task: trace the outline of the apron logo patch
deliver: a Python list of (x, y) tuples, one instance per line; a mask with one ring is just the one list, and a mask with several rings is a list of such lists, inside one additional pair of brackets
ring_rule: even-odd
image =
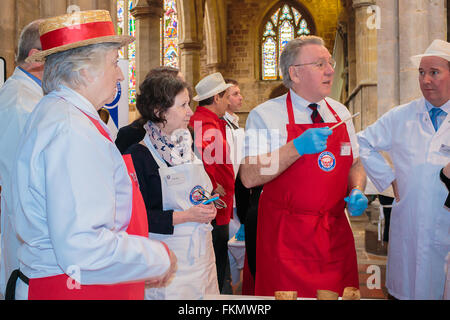
[(197, 205), (202, 203), (204, 199), (204, 198), (203, 194), (205, 193), (205, 189), (202, 186), (198, 185), (191, 190), (189, 198), (192, 204)]
[(328, 151), (325, 151), (321, 153), (318, 158), (318, 164), (321, 170), (328, 172), (333, 170), (334, 169), (336, 165), (336, 161), (335, 157), (332, 153)]

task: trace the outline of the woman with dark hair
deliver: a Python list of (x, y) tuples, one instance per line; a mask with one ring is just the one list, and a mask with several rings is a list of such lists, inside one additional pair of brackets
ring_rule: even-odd
[[(117, 147), (122, 154), (133, 144), (138, 143), (144, 138), (145, 134), (145, 130), (142, 126), (145, 124), (145, 120), (140, 117), (128, 125), (120, 128), (117, 134), (117, 139), (116, 137), (115, 143)], [(182, 73), (177, 69), (172, 67), (166, 66), (161, 66), (152, 69), (148, 72), (145, 78), (158, 76), (161, 75), (166, 75), (174, 77), (177, 77), (183, 81), (184, 81), (184, 77)]]
[(187, 84), (178, 78), (166, 75), (154, 75), (146, 78), (140, 86), (140, 92), (137, 96), (137, 107), (145, 123), (144, 128), (146, 133), (142, 143), (131, 145), (125, 153), (131, 154), (146, 207), (149, 224), (149, 238), (163, 241), (176, 254), (178, 261), (178, 268), (174, 277), (165, 288), (146, 288), (146, 299), (201, 299), (206, 294), (219, 294), (211, 232), (212, 228), (210, 222), (216, 217), (216, 209), (213, 203), (203, 204), (210, 196), (212, 184), (204, 169), (203, 164), (195, 155), (192, 149), (192, 138), (187, 128), (192, 112), (189, 105), (189, 92)]

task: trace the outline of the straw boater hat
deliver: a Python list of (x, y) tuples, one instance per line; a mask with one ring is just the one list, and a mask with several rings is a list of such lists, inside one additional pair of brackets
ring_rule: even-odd
[(424, 54), (412, 56), (411, 61), (413, 62), (414, 66), (418, 68), (420, 65), (421, 60), (423, 57), (432, 56), (440, 57), (448, 61), (450, 61), (450, 43), (442, 40), (436, 39), (431, 44), (426, 50)]
[(218, 72), (207, 76), (200, 81), (195, 87), (197, 94), (192, 100), (198, 101), (202, 101), (224, 91), (234, 84), (226, 84), (222, 75), (220, 72)]
[(54, 53), (65, 51), (71, 49), (94, 44), (110, 42), (118, 43), (122, 46), (126, 45), (134, 41), (135, 37), (124, 35), (116, 35), (112, 21), (109, 12), (105, 10), (91, 10), (87, 11), (81, 11), (50, 18), (41, 23), (39, 27), (41, 45), (43, 50), (27, 58), (25, 62), (44, 62), (46, 57)]

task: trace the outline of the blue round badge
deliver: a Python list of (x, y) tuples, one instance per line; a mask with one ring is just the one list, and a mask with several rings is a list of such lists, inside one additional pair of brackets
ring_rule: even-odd
[(324, 171), (328, 172), (333, 170), (334, 169), (336, 165), (336, 161), (335, 157), (332, 153), (328, 151), (325, 151), (321, 153), (318, 158), (318, 164), (320, 168)]
[(203, 194), (205, 193), (205, 189), (202, 186), (198, 185), (191, 190), (189, 198), (192, 204), (197, 205), (201, 203), (205, 200)]

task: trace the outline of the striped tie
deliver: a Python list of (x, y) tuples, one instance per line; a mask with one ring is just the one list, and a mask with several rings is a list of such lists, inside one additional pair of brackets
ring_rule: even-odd
[(313, 111), (311, 115), (312, 122), (315, 123), (322, 123), (324, 122), (322, 118), (317, 109), (319, 104), (313, 103), (307, 106)]

